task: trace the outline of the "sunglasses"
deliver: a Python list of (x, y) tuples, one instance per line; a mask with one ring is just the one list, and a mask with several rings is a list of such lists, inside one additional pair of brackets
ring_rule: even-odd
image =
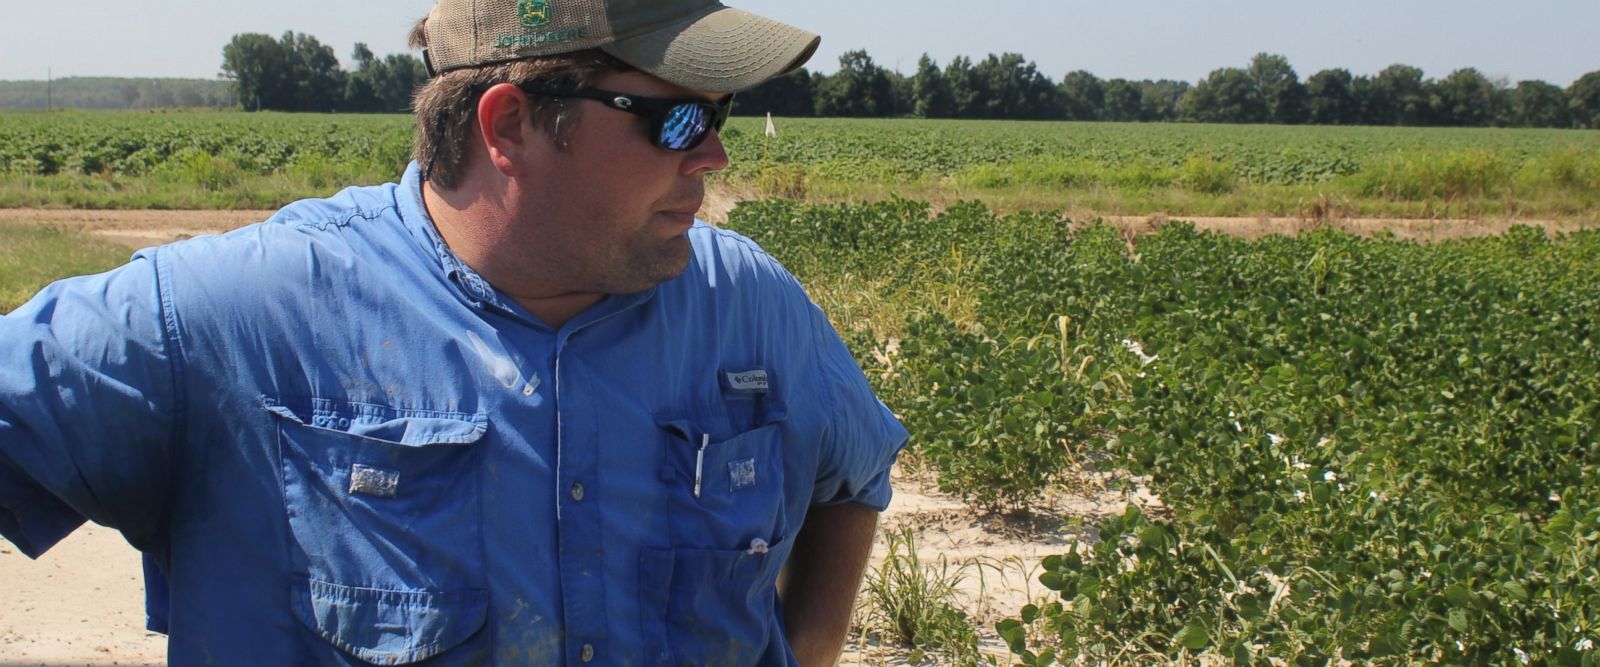
[(577, 98), (595, 100), (615, 109), (644, 117), (650, 121), (649, 138), (655, 146), (671, 151), (689, 151), (700, 145), (711, 132), (722, 128), (731, 112), (732, 98), (719, 105), (702, 99), (677, 99), (655, 98), (595, 89), (555, 90), (523, 85), (522, 90), (528, 94), (562, 98)]

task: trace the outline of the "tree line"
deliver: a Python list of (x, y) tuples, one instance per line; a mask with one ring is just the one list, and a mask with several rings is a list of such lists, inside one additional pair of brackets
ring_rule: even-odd
[[(837, 117), (896, 117), (1046, 120), (1432, 126), (1582, 128), (1600, 129), (1600, 71), (1589, 72), (1565, 89), (1537, 79), (1512, 83), (1487, 77), (1475, 68), (1461, 68), (1440, 79), (1427, 78), (1418, 67), (1396, 63), (1369, 77), (1340, 68), (1322, 70), (1303, 80), (1284, 56), (1261, 52), (1244, 67), (1219, 68), (1200, 81), (1102, 79), (1082, 69), (1068, 73), (1056, 82), (1019, 53), (991, 54), (979, 61), (958, 55), (942, 67), (925, 53), (909, 77), (877, 65), (864, 49), (841, 54), (837, 71), (831, 75), (802, 69), (741, 94), (734, 113)], [(233, 81), (240, 106), (248, 110), (387, 112), (407, 112), (413, 89), (427, 77), (421, 60), (404, 53), (378, 58), (363, 43), (354, 45), (354, 71), (344, 72), (332, 49), (311, 36), (290, 31), (276, 39), (259, 33), (236, 34), (223, 50), (222, 76)]]
[(1589, 72), (1565, 89), (1537, 79), (1512, 83), (1489, 78), (1474, 68), (1457, 69), (1442, 79), (1425, 78), (1422, 69), (1402, 64), (1391, 65), (1373, 76), (1355, 75), (1343, 68), (1321, 70), (1302, 81), (1285, 56), (1260, 53), (1245, 67), (1218, 68), (1196, 84), (1166, 80), (1101, 79), (1086, 70), (1072, 71), (1055, 82), (1019, 53), (991, 54), (977, 63), (961, 55), (941, 67), (925, 53), (909, 77), (876, 65), (864, 49), (841, 54), (838, 71), (831, 75), (801, 70), (740, 95), (734, 113), (799, 116), (892, 117), (1106, 121), (1180, 121), (1226, 123), (1573, 128), (1600, 129), (1600, 71)]
[(232, 80), (240, 106), (249, 111), (267, 110), (321, 112), (409, 112), (412, 92), (426, 77), (425, 67), (419, 59), (408, 54), (392, 54), (380, 59), (363, 43), (355, 44), (352, 56), (354, 71), (344, 71), (332, 48), (321, 43), (313, 36), (291, 31), (276, 39), (264, 34), (246, 33), (235, 35), (223, 49), (222, 77)]
[(0, 81), (0, 109), (36, 109), (59, 108), (94, 109), (147, 109), (181, 107), (233, 107), (236, 103), (232, 86), (223, 81), (195, 79), (88, 77), (67, 77), (50, 81)]

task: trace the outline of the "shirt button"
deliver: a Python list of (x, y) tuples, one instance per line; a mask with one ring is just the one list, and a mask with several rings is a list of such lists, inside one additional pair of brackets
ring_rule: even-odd
[(524, 396), (532, 396), (535, 391), (534, 386), (530, 383), (525, 383), (522, 392)]
[(580, 660), (585, 663), (591, 662), (593, 660), (595, 653), (593, 646), (589, 644), (585, 644), (581, 649), (580, 654)]
[(576, 501), (582, 501), (584, 497), (584, 489), (582, 483), (575, 483), (571, 488), (571, 497)]

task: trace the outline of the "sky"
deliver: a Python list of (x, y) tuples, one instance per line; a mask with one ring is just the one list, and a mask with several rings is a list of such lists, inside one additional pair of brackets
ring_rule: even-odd
[[(1355, 74), (1372, 74), (1395, 62), (1421, 67), (1427, 77), (1442, 78), (1458, 68), (1474, 67), (1493, 80), (1539, 79), (1564, 87), (1585, 73), (1600, 70), (1600, 0), (1318, 0), (1059, 0), (1052, 2), (1009, 0), (727, 0), (731, 5), (806, 28), (824, 36), (810, 69), (832, 73), (842, 52), (863, 48), (883, 67), (910, 75), (924, 52), (942, 65), (959, 54), (978, 60), (991, 53), (1019, 52), (1053, 80), (1080, 68), (1103, 78), (1200, 80), (1217, 67), (1244, 67), (1256, 52), (1285, 55), (1303, 79), (1322, 69), (1343, 67)], [(47, 77), (93, 76), (212, 78), (219, 74), (222, 48), (235, 33), (256, 32), (277, 36), (289, 30), (307, 33), (330, 45), (347, 65), (355, 42), (364, 42), (378, 55), (406, 51), (404, 37), (413, 22), (427, 13), (434, 0), (276, 0), (272, 2), (219, 2), (215, 0), (89, 0), (84, 2), (0, 0), (8, 8), (0, 14), (0, 80), (41, 80)]]

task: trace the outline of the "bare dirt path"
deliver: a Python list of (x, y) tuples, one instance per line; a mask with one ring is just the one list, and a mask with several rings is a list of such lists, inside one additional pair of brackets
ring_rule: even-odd
[(198, 235), (223, 232), (269, 218), (274, 211), (114, 210), (27, 209), (0, 209), (0, 224), (14, 223), (49, 224), (81, 228), (109, 240), (135, 248), (157, 245)]
[(1286, 217), (1210, 217), (1154, 215), (1144, 216), (1103, 216), (1090, 213), (1070, 216), (1075, 220), (1091, 220), (1097, 217), (1135, 233), (1148, 233), (1171, 221), (1191, 222), (1197, 229), (1218, 231), (1234, 236), (1250, 239), (1276, 234), (1290, 235), (1323, 227), (1329, 227), (1362, 236), (1370, 236), (1383, 232), (1392, 233), (1396, 238), (1427, 242), (1463, 238), (1501, 235), (1518, 225), (1540, 227), (1551, 233), (1569, 233), (1585, 229), (1600, 229), (1600, 220), (1592, 219), (1549, 220), (1543, 219), (1488, 218), (1482, 219), (1421, 219), (1353, 218), (1313, 219)]
[(8, 542), (0, 539), (0, 591), (4, 591), (5, 602), (0, 605), (0, 665), (165, 665), (165, 637), (144, 630), (142, 573), (138, 553), (115, 531), (92, 525), (80, 529), (37, 561), (31, 561)]
[[(1100, 218), (1135, 235), (1150, 233), (1172, 220), (1188, 221), (1203, 230), (1214, 230), (1249, 239), (1274, 234), (1290, 234), (1326, 226), (1365, 236), (1388, 230), (1398, 238), (1425, 241), (1504, 234), (1514, 225), (1538, 226), (1552, 233), (1568, 233), (1584, 229), (1600, 229), (1600, 214), (1561, 220), (1496, 218), (1474, 219), (1418, 219), (1350, 218), (1312, 219), (1289, 217), (1211, 217), (1154, 215), (1138, 216), (1105, 215), (1088, 211), (1067, 212), (1066, 218), (1079, 222)], [(274, 211), (207, 211), (0, 209), (0, 223), (40, 223), (79, 227), (103, 238), (135, 248), (156, 245), (197, 235), (223, 232), (270, 217)], [(711, 191), (700, 215), (715, 224), (723, 223), (738, 200), (725, 193)]]

